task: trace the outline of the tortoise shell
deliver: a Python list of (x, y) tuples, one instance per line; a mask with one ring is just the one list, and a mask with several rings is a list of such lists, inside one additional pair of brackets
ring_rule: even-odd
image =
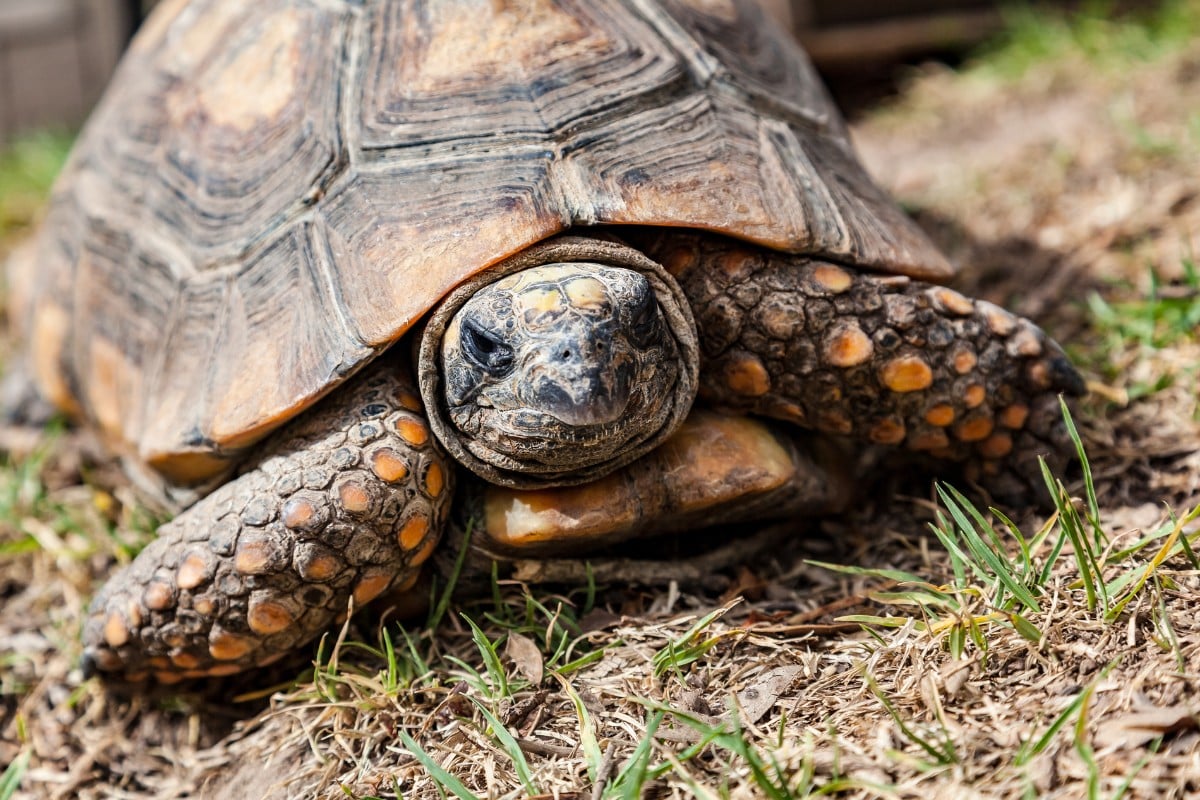
[(305, 408), (394, 342), (455, 285), (499, 260), (571, 227), (618, 224), (698, 227), (782, 250), (914, 277), (944, 280), (952, 269), (857, 164), (844, 126), (803, 52), (747, 0), (170, 0), (159, 7), (138, 37), (85, 130), (55, 190), (31, 271), (15, 277), (38, 383), (52, 400), (91, 419), (114, 442), (178, 483), (202, 479), (223, 470), (229, 458)]

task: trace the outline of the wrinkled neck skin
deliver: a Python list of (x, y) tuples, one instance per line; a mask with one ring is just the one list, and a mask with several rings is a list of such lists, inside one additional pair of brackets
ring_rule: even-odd
[(598, 260), (592, 261), (556, 261), (530, 266), (478, 285), (445, 318), (435, 353), (440, 384), (436, 392), (436, 411), (450, 436), (440, 437), (455, 456), (489, 481), (526, 488), (581, 483), (619, 467), (668, 436), (690, 407), (695, 391), (694, 325), (685, 309), (664, 276)]

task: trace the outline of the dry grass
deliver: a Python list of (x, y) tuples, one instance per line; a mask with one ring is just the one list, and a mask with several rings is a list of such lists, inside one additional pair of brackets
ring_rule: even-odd
[[(921, 483), (875, 485), (854, 515), (783, 530), (788, 545), (688, 586), (579, 585), (564, 592), (507, 581), (482, 601), (452, 604), (438, 626), (398, 626), (381, 610), (358, 620), (291, 664), (229, 683), (129, 694), (107, 691), (74, 670), (83, 606), (114, 560), (126, 559), (153, 527), (106, 460), (79, 433), (61, 433), (0, 474), (0, 764), (0, 797), (495, 797), (922, 797), (1184, 797), (1200, 790), (1200, 565), (1183, 544), (1197, 535), (1197, 524), (1174, 520), (1200, 504), (1200, 424), (1197, 411), (1197, 284), (1189, 268), (1200, 245), (1200, 45), (1162, 33), (1154, 47), (1098, 46), (1095, 33), (1014, 45), (964, 73), (924, 70), (890, 107), (859, 122), (856, 132), (866, 159), (968, 271), (967, 289), (1033, 315), (1071, 346), (1094, 390), (1077, 414), (1094, 471), (1095, 505), (1078, 479), (1052, 519), (1023, 514), (1018, 537), (1001, 524), (995, 543), (969, 512), (944, 537), (965, 551), (958, 559), (926, 527), (936, 516)], [(10, 430), (8, 447), (29, 452), (29, 436)]]

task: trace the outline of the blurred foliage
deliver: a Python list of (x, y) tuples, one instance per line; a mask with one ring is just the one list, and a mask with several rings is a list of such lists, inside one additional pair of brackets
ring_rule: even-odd
[(1024, 3), (1008, 5), (1004, 10), (1005, 24), (996, 38), (972, 59), (971, 71), (1000, 79), (1015, 79), (1048, 62), (1082, 59), (1101, 68), (1120, 69), (1134, 63), (1152, 61), (1184, 47), (1200, 33), (1200, 0), (1164, 0), (1131, 10), (1112, 0), (1090, 0), (1074, 11)]
[(0, 240), (31, 225), (43, 207), (51, 186), (67, 157), (73, 137), (62, 133), (43, 133), (21, 138), (0, 149)]

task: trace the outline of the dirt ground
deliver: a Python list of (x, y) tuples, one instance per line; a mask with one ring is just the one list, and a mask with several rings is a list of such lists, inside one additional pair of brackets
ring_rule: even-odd
[[(8, 448), (26, 455), (0, 474), (0, 752), (0, 798), (74, 798), (795, 797), (818, 793), (850, 797), (1186, 797), (1200, 792), (1200, 567), (1186, 545), (1200, 530), (1187, 514), (1200, 503), (1200, 413), (1197, 408), (1200, 299), (1200, 40), (1099, 52), (1070, 47), (1020, 69), (994, 58), (960, 71), (933, 65), (914, 70), (898, 96), (858, 115), (854, 135), (866, 164), (966, 270), (958, 287), (1031, 316), (1065, 344), (1089, 381), (1090, 394), (1075, 410), (1094, 476), (1098, 514), (1095, 552), (1073, 540), (1056, 549), (1064, 519), (1033, 507), (1006, 509), (1026, 536), (1036, 571), (1036, 608), (1013, 606), (985, 572), (962, 571), (926, 525), (933, 517), (930, 481), (886, 473), (864, 482), (864, 499), (851, 515), (768, 530), (699, 560), (685, 541), (650, 564), (603, 561), (561, 586), (533, 586), (533, 571), (496, 586), (484, 600), (452, 604), (435, 629), (396, 626), (393, 612), (374, 609), (286, 664), (225, 682), (128, 693), (83, 678), (76, 666), (83, 609), (102, 576), (146, 539), (153, 524), (114, 469), (80, 434), (4, 432)], [(1087, 518), (1086, 489), (1078, 470), (1062, 476)], [(1110, 591), (1094, 601), (1089, 585)]]

